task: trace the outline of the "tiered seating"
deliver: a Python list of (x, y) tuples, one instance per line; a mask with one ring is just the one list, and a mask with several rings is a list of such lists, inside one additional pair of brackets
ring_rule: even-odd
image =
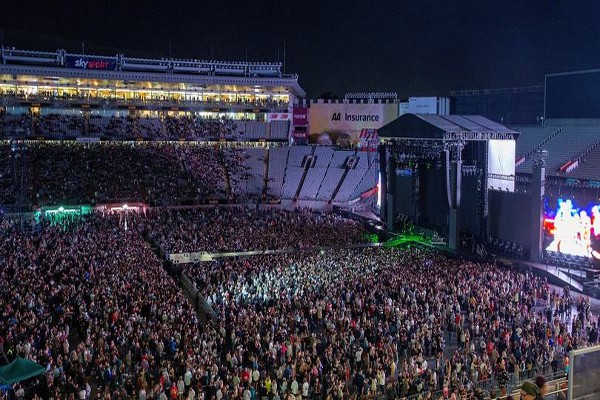
[(143, 137), (151, 139), (160, 138), (164, 136), (164, 129), (162, 124), (160, 120), (156, 118), (138, 118), (138, 126), (140, 134)]
[(274, 148), (269, 151), (268, 178), (268, 189), (267, 194), (276, 198), (281, 198), (283, 182), (287, 160), (288, 154), (288, 148)]
[(309, 146), (291, 146), (289, 152), (289, 156), (287, 162), (287, 166), (300, 167), (302, 166), (302, 162), (305, 156), (312, 155), (313, 147)]
[(583, 157), (579, 162), (579, 166), (572, 171), (568, 176), (583, 179), (600, 180), (600, 146), (598, 146)]
[(562, 133), (555, 138), (558, 140), (552, 140), (547, 143), (546, 149), (549, 153), (547, 164), (547, 174), (555, 174), (561, 166), (568, 161), (576, 158), (592, 145), (600, 140), (600, 128), (592, 126), (582, 127), (564, 127)]
[(340, 202), (346, 202), (351, 200), (352, 193), (356, 190), (356, 188), (360, 183), (365, 175), (366, 170), (360, 169), (350, 169), (347, 174), (336, 195), (333, 201)]
[(327, 168), (317, 167), (309, 168), (299, 195), (299, 199), (314, 200), (316, 199), (318, 191), (321, 185), (325, 175), (327, 171)]
[(354, 155), (354, 151), (340, 150), (336, 150), (333, 155), (330, 163), (330, 167), (337, 168), (344, 168), (346, 160), (351, 156)]
[(104, 134), (111, 120), (109, 117), (91, 116), (89, 119), (89, 132), (91, 135), (95, 135), (99, 136)]
[(234, 196), (260, 197), (263, 191), (264, 184), (265, 156), (268, 150), (261, 148), (249, 148), (243, 150), (244, 156), (239, 162), (240, 167), (230, 172), (230, 179)]
[(266, 123), (257, 121), (246, 121), (244, 122), (238, 122), (238, 127), (240, 131), (244, 132), (244, 138), (249, 139), (266, 139)]
[[(355, 169), (360, 169), (365, 170), (369, 169), (369, 154), (366, 152), (358, 152), (356, 155), (357, 162), (356, 163)], [(376, 155), (372, 157), (376, 158)]]
[(356, 187), (350, 197), (350, 200), (358, 198), (361, 195), (377, 186), (379, 165), (375, 156), (375, 161), (371, 163), (370, 167), (369, 167), (360, 183)]
[(313, 154), (316, 160), (315, 163), (315, 167), (324, 168), (328, 167), (332, 159), (334, 153), (334, 149), (330, 147), (316, 146)]
[(287, 139), (289, 130), (289, 121), (271, 121), (270, 124), (270, 139)]
[(36, 134), (47, 137), (60, 136), (79, 136), (83, 135), (85, 130), (83, 116), (74, 115), (50, 114), (48, 115), (40, 116), (36, 121)]
[(547, 138), (557, 132), (561, 128), (553, 127), (541, 127), (537, 126), (533, 127), (529, 126), (527, 127), (518, 127), (514, 128), (521, 133), (516, 143), (516, 150), (515, 155), (517, 160), (527, 155), (531, 151), (532, 151)]
[(287, 165), (289, 166), (286, 169), (282, 190), (282, 198), (292, 199), (294, 198), (302, 177), (304, 172), (304, 168)]
[(339, 183), (343, 175), (344, 171), (343, 169), (339, 168), (330, 167), (327, 171), (325, 176), (318, 191), (316, 198), (318, 200), (327, 201), (331, 200), (335, 190)]
[[(593, 126), (565, 126), (561, 128), (559, 133), (551, 137), (539, 150), (548, 150), (548, 157), (546, 161), (546, 173), (549, 175), (556, 175), (560, 167), (570, 160), (575, 159), (594, 143), (600, 141), (600, 128)], [(517, 172), (531, 173), (533, 166), (533, 158), (530, 158), (517, 168)]]

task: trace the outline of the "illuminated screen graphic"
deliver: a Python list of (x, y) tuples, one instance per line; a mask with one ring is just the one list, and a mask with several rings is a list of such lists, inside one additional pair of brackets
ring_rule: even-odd
[(553, 240), (545, 250), (578, 256), (600, 258), (600, 204), (593, 204), (585, 208), (580, 208), (570, 199), (565, 200), (559, 199), (557, 210), (546, 212), (544, 223), (544, 228), (546, 232)]

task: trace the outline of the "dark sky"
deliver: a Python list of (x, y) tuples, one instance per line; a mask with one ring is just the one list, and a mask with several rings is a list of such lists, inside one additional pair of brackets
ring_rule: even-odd
[(542, 84), (545, 73), (600, 67), (600, 2), (571, 0), (475, 0), (297, 1), (293, 2), (248, 0), (243, 2), (150, 0), (22, 1), (11, 0), (1, 10), (0, 21), (5, 45), (31, 49), (81, 51), (81, 41), (85, 42), (86, 53), (152, 56), (169, 56), (169, 44), (174, 58), (209, 58), (235, 60), (252, 60), (283, 61), (283, 43), (286, 42), (286, 72), (298, 72), (301, 84), (311, 99), (325, 92), (332, 92), (341, 96), (347, 91), (395, 91), (402, 97), (428, 95), (447, 95), (454, 89), (495, 88)]

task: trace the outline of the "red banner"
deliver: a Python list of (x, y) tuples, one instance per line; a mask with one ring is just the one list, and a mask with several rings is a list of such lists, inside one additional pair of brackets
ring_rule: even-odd
[(290, 116), (289, 113), (269, 113), (267, 116), (268, 122), (272, 121), (285, 120), (289, 120)]
[(294, 107), (293, 112), (293, 125), (296, 126), (307, 126), (308, 124), (308, 108), (306, 107)]
[(293, 138), (298, 139), (308, 139), (309, 136), (308, 133), (305, 128), (299, 128), (301, 129), (295, 128), (294, 127), (293, 134)]

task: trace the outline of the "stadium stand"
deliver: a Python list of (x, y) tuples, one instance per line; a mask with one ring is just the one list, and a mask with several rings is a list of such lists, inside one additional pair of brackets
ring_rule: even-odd
[(290, 125), (289, 121), (272, 121), (269, 123), (270, 133), (269, 139), (274, 140), (287, 140), (289, 135), (289, 125)]
[(268, 185), (267, 194), (272, 197), (278, 199), (282, 198), (282, 190), (289, 148), (281, 148), (274, 148), (269, 151), (268, 166)]
[(312, 167), (314, 168), (308, 168), (304, 183), (300, 191), (299, 195), (299, 199), (306, 200), (315, 200), (317, 196), (318, 191), (323, 181), (325, 175), (327, 171), (327, 168)]
[(585, 179), (596, 180), (600, 179), (600, 142), (596, 143), (586, 151), (584, 155), (578, 157), (578, 166), (574, 168), (572, 172), (568, 173), (567, 176), (576, 178)]
[(516, 143), (516, 150), (515, 159), (519, 165), (519, 160), (523, 159), (521, 162), (525, 161), (535, 150), (540, 148), (544, 143), (557, 134), (560, 133), (560, 128), (554, 127), (522, 126), (514, 128), (521, 133)]
[(347, 172), (341, 183), (337, 192), (334, 197), (334, 201), (339, 202), (346, 202), (350, 200), (352, 195), (356, 188), (363, 179), (366, 171), (362, 169), (347, 169)]
[(260, 198), (264, 190), (264, 180), (267, 154), (269, 150), (264, 148), (248, 148), (243, 150), (245, 157), (240, 162), (240, 168), (235, 172), (231, 174), (232, 188), (236, 197), (239, 196), (249, 198), (254, 197)]
[[(558, 175), (560, 167), (569, 161), (577, 158), (587, 149), (600, 140), (600, 129), (595, 126), (563, 126), (559, 128), (536, 128), (532, 130), (525, 129), (522, 137), (534, 132), (539, 134), (539, 138), (549, 131), (555, 130), (535, 145), (526, 155), (530, 155), (534, 150), (547, 150), (549, 154), (546, 169), (548, 175)], [(533, 165), (533, 159), (530, 157), (517, 167), (517, 172), (531, 173)], [(517, 149), (519, 146), (520, 138), (517, 142)]]
[(340, 181), (344, 174), (344, 169), (338, 168), (330, 167), (327, 171), (317, 194), (316, 198), (317, 200), (328, 201), (332, 200), (335, 191)]

